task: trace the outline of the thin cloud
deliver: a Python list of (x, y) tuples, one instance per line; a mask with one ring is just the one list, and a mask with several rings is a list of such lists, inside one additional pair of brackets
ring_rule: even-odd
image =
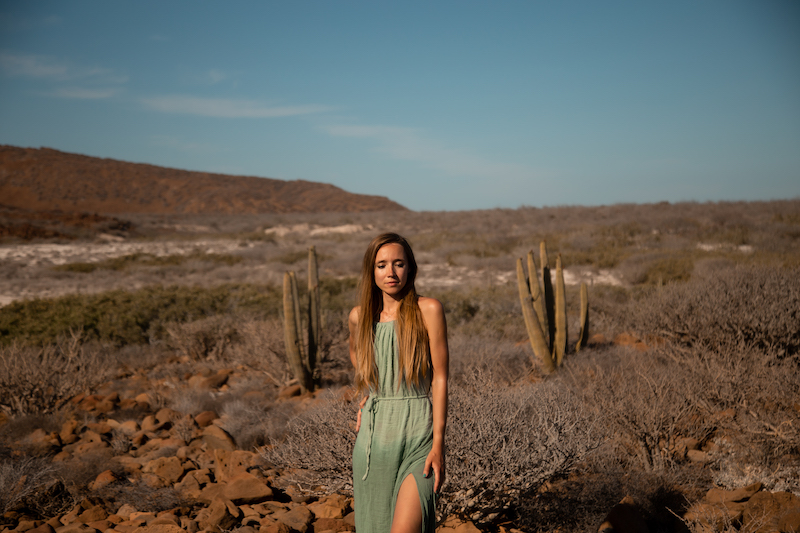
[(370, 139), (377, 143), (376, 150), (394, 159), (417, 162), (452, 176), (503, 177), (517, 179), (530, 176), (532, 171), (520, 165), (493, 162), (476, 155), (443, 146), (438, 142), (425, 137), (417, 129), (387, 126), (331, 125), (322, 127), (330, 136)]
[(218, 146), (212, 144), (206, 143), (189, 142), (173, 136), (163, 135), (154, 135), (149, 138), (155, 145), (185, 152), (196, 153), (206, 153), (218, 151)]
[(0, 55), (0, 69), (10, 76), (34, 78), (58, 82), (63, 81), (85, 80), (95, 83), (121, 84), (129, 81), (127, 76), (118, 74), (108, 68), (94, 67), (82, 67), (73, 65), (50, 56), (27, 54), (15, 54), (3, 51)]
[(184, 114), (221, 118), (271, 118), (295, 116), (314, 114), (331, 110), (329, 106), (313, 105), (279, 106), (268, 106), (258, 101), (246, 100), (194, 97), (188, 96), (172, 95), (143, 99), (142, 103), (147, 107), (154, 110), (167, 113)]
[(91, 89), (75, 87), (58, 89), (48, 94), (57, 98), (74, 99), (83, 99), (87, 100), (104, 99), (110, 98), (119, 93), (119, 89)]
[(220, 70), (216, 69), (210, 69), (206, 74), (206, 78), (211, 84), (215, 84), (220, 82), (228, 78), (228, 75), (224, 72)]

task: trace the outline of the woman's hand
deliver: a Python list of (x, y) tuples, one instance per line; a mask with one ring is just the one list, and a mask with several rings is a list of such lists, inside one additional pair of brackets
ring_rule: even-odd
[(362, 411), (367, 399), (366, 395), (359, 403), (359, 410), (357, 414), (357, 419), (355, 429), (357, 433), (360, 429), (362, 417)]
[(445, 462), (444, 453), (433, 448), (426, 459), (423, 475), (427, 478), (430, 474), (430, 470), (432, 469), (435, 477), (434, 486), (434, 491), (437, 495), (443, 486), (445, 479)]

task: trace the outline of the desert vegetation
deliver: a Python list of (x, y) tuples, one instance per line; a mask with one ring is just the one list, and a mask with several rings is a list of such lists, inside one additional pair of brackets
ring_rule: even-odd
[[(596, 531), (603, 521), (628, 512), (652, 531), (787, 531), (797, 516), (800, 472), (800, 201), (753, 203), (627, 205), (444, 213), (393, 212), (301, 215), (125, 216), (124, 229), (112, 234), (105, 227), (69, 240), (55, 236), (30, 242), (12, 235), (1, 246), (0, 313), (0, 529), (27, 531), (48, 524), (56, 529), (70, 525), (84, 532), (170, 523), (183, 529), (270, 530), (320, 531), (348, 529), (354, 413), (345, 323), (364, 246), (378, 231), (399, 230), (410, 239), (420, 264), (419, 290), (440, 299), (446, 307), (451, 347), (451, 413), (448, 431), (448, 478), (438, 507), (444, 532), (459, 526), (490, 531)], [(547, 375), (531, 348), (520, 304), (514, 264), (543, 240), (563, 257), (569, 351), (558, 371)], [(317, 352), (318, 391), (301, 395), (285, 350), (282, 283), (287, 269), (305, 279), (311, 245), (318, 255), (321, 316)], [(578, 353), (574, 349), (580, 330), (580, 281), (589, 286), (591, 337)], [(307, 283), (297, 283), (298, 300), (308, 302)], [(247, 483), (250, 499), (235, 492)]]

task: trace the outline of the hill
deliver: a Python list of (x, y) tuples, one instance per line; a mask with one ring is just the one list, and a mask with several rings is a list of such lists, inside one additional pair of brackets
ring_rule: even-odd
[(0, 204), (16, 208), (39, 211), (59, 211), (114, 214), (133, 213), (168, 214), (248, 214), (271, 213), (352, 212), (399, 210), (408, 210), (385, 197), (350, 193), (332, 185), (299, 180), (293, 181), (188, 171), (68, 153), (46, 148), (35, 149), (0, 145)]

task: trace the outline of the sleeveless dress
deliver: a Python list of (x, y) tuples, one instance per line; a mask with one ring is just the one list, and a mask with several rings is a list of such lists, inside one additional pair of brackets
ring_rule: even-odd
[(399, 366), (395, 322), (377, 322), (375, 326), (375, 359), (379, 376), (380, 391), (372, 391), (363, 409), (361, 426), (355, 443), (353, 455), (353, 477), (356, 533), (388, 533), (391, 528), (396, 497), (401, 485), (408, 475), (413, 475), (417, 486), (422, 512), (422, 533), (433, 533), (435, 528), (435, 511), (434, 476), (432, 468), (427, 478), (423, 477), (423, 469), (433, 441), (432, 406), (428, 394), (430, 382), (426, 383), (423, 391), (404, 386), (398, 387)]

